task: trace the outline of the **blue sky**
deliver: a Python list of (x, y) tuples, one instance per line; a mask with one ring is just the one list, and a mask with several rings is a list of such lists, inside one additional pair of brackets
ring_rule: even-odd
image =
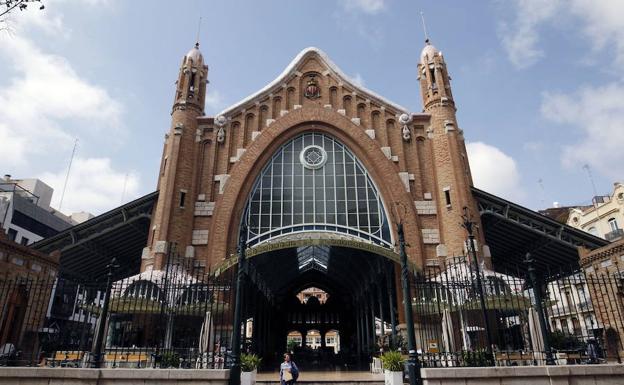
[(624, 5), (622, 1), (557, 0), (429, 1), (386, 0), (262, 1), (198, 1), (46, 0), (46, 11), (31, 10), (13, 15), (0, 35), (0, 172), (19, 177), (39, 177), (56, 189), (53, 205), (58, 202), (75, 137), (79, 142), (63, 206), (63, 212), (86, 210), (97, 214), (155, 189), (164, 133), (168, 130), (175, 81), (182, 56), (194, 45), (199, 15), (203, 18), (200, 36), (202, 51), (211, 71), (206, 113), (213, 114), (269, 83), (303, 48), (314, 45), (325, 51), (342, 70), (372, 90), (416, 112), (422, 111), (416, 68), (424, 38), (419, 12), (424, 11), (431, 40), (444, 54), (451, 74), (460, 127), (465, 131), (473, 174), (477, 186), (537, 210), (557, 201), (567, 205), (589, 203), (594, 190), (582, 165), (589, 164), (598, 193), (609, 193), (614, 181), (623, 181), (624, 171)]

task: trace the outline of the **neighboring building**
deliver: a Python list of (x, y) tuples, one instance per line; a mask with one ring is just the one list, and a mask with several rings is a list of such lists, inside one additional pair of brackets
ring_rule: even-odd
[(23, 245), (30, 245), (44, 238), (50, 237), (72, 226), (86, 221), (94, 217), (94, 215), (83, 211), (66, 216), (50, 206), (54, 190), (42, 181), (38, 179), (12, 179), (10, 175), (6, 175), (0, 181), (0, 226), (10, 239)]
[(612, 195), (597, 196), (592, 199), (592, 205), (585, 207), (571, 208), (567, 223), (569, 225), (610, 241), (615, 241), (624, 238), (624, 231), (622, 227), (624, 224), (624, 184), (617, 182), (614, 185), (614, 189)]
[(594, 335), (594, 330), (598, 328), (594, 314), (594, 309), (586, 279), (583, 274), (577, 274), (551, 283), (548, 286), (549, 299), (554, 303), (548, 310), (549, 319), (553, 331), (557, 330), (569, 335), (573, 335), (582, 340), (586, 340)]
[(29, 245), (44, 238), (50, 237), (70, 227), (93, 217), (92, 214), (81, 212), (68, 217), (50, 206), (53, 193), (53, 189), (39, 179), (11, 179), (9, 174), (0, 180), (0, 226), (10, 239), (23, 245)]
[(624, 270), (620, 267), (624, 262), (624, 238), (600, 248), (590, 251), (581, 249), (581, 265), (589, 281), (588, 286), (590, 295), (594, 304), (595, 315), (605, 341), (607, 350), (611, 357), (624, 357), (624, 303), (623, 299), (624, 289)]
[(49, 255), (36, 251), (7, 239), (5, 234), (0, 231), (0, 349), (5, 353), (21, 351), (22, 359), (30, 360), (32, 354), (36, 355), (39, 348), (41, 333), (49, 307), (51, 295), (58, 270), (59, 258), (58, 253)]

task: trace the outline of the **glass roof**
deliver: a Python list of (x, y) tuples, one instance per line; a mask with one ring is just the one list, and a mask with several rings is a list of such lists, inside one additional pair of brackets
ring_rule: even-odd
[(311, 231), (347, 234), (386, 247), (391, 247), (392, 243), (386, 212), (380, 195), (365, 167), (348, 148), (334, 138), (325, 134), (316, 132), (308, 132), (294, 138), (280, 147), (264, 167), (255, 182), (247, 203), (244, 220), (247, 225), (247, 245), (254, 245), (283, 235)]
[(330, 257), (330, 246), (305, 246), (303, 247), (298, 247), (297, 250), (298, 266), (300, 271), (305, 271), (309, 269), (315, 269), (326, 272), (328, 268)]

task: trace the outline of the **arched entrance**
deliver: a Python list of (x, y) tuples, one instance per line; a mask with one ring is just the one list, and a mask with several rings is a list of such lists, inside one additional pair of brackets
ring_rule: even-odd
[[(259, 326), (259, 330), (254, 329), (251, 345), (258, 354), (262, 355), (268, 369), (276, 366), (283, 352), (292, 352), (299, 365), (307, 369), (352, 369), (365, 368), (368, 364), (371, 353), (376, 352), (383, 346), (388, 347), (392, 342), (392, 335), (383, 336), (379, 327), (381, 319), (393, 335), (398, 322), (395, 263), (383, 256), (353, 248), (322, 245), (311, 245), (306, 247), (286, 248), (255, 255), (248, 260), (248, 269), (252, 278), (262, 283), (264, 291), (270, 294), (273, 302), (252, 300), (246, 304), (248, 311), (246, 319), (253, 318), (253, 324)], [(311, 287), (323, 293), (326, 300), (322, 301), (312, 294), (302, 301), (301, 294)], [(252, 285), (252, 290), (246, 294), (246, 298), (256, 298), (262, 294)]]
[[(360, 363), (367, 365), (369, 355), (391, 341), (383, 338), (383, 331), (377, 324), (397, 325), (395, 259), (388, 212), (378, 188), (361, 161), (340, 141), (326, 133), (311, 131), (296, 136), (278, 148), (256, 178), (245, 205), (241, 226), (241, 238), (247, 247), (248, 271), (252, 279), (270, 301), (252, 301), (260, 305), (252, 309), (254, 329), (269, 325), (253, 333), (251, 346), (264, 357), (264, 363), (275, 363), (286, 348), (291, 349), (301, 365), (313, 368), (356, 367)], [(324, 292), (322, 299), (312, 295), (302, 302), (300, 293), (312, 287)], [(268, 313), (270, 318), (262, 320)]]

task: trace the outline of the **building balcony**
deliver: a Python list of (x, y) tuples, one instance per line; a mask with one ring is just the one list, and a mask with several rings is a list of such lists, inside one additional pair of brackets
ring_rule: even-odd
[(621, 239), (623, 236), (624, 238), (624, 229), (617, 229), (605, 234), (605, 239), (608, 241), (613, 241)]

